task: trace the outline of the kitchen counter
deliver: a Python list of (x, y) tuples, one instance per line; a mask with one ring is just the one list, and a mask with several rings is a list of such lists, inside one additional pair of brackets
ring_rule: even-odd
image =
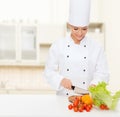
[(107, 117), (111, 117), (115, 116), (116, 117), (120, 117), (120, 100), (117, 107), (115, 111), (107, 110), (101, 111), (103, 110), (99, 110), (95, 108), (94, 108), (89, 112), (83, 111), (85, 112), (79, 113), (81, 112), (75, 112), (72, 110), (68, 110), (68, 104), (71, 102), (68, 102), (68, 98), (64, 96), (58, 96), (54, 94), (47, 94), (41, 95), (43, 94), (25, 95), (16, 95), (12, 94), (7, 95), (3, 94), (5, 95), (0, 95), (0, 117), (81, 117), (79, 116), (88, 117)]

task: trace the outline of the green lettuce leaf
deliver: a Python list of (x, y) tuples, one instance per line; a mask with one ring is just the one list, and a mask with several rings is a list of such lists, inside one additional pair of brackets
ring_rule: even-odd
[(107, 105), (108, 108), (112, 110), (114, 110), (116, 107), (120, 97), (120, 91), (117, 91), (113, 96), (111, 93), (106, 87), (108, 85), (104, 82), (99, 82), (97, 86), (93, 87), (90, 87), (89, 89), (91, 96), (92, 96), (94, 105), (100, 107), (101, 104), (103, 104)]

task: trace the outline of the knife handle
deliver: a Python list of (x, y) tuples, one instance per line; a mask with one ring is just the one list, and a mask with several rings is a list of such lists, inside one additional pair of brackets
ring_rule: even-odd
[(75, 88), (76, 87), (72, 85), (71, 87), (73, 91)]

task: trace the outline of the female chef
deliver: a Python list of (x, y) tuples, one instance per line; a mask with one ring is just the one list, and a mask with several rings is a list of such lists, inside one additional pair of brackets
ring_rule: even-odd
[(109, 73), (107, 65), (107, 63), (105, 55), (104, 50), (101, 45), (97, 43), (94, 39), (90, 38), (87, 37), (86, 34), (88, 30), (89, 21), (90, 7), (90, 0), (70, 0), (70, 5), (69, 16), (68, 25), (71, 31), (71, 32), (70, 36), (68, 36), (62, 39), (60, 39), (54, 42), (50, 48), (47, 62), (46, 64), (44, 73), (45, 77), (50, 84), (57, 92), (57, 94), (69, 95), (73, 94), (73, 90), (71, 90), (71, 86), (74, 85), (87, 90), (89, 86), (95, 85), (99, 83), (97, 82), (103, 81), (107, 83), (108, 83), (109, 79)]

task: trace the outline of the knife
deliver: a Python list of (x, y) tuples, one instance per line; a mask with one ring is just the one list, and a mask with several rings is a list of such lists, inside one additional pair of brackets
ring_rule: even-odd
[(75, 93), (85, 95), (85, 94), (89, 94), (89, 91), (82, 88), (80, 88), (76, 86), (71, 86), (72, 89)]

